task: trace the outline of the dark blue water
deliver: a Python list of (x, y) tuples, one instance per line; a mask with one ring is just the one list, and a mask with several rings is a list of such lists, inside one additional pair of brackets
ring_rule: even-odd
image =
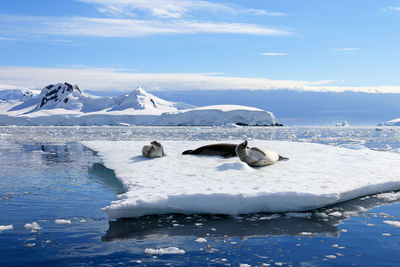
[[(388, 224), (383, 221), (400, 221), (400, 193), (394, 193), (385, 197), (375, 195), (350, 201), (320, 210), (325, 213), (339, 215), (320, 218), (316, 213), (276, 214), (250, 214), (234, 218), (221, 215), (180, 215), (176, 214), (110, 221), (102, 208), (108, 205), (124, 190), (112, 171), (104, 167), (96, 155), (78, 142), (82, 140), (133, 140), (149, 139), (149, 134), (158, 139), (237, 139), (238, 137), (318, 142), (334, 145), (362, 145), (375, 149), (390, 150), (396, 153), (400, 147), (400, 130), (393, 128), (383, 128), (378, 131), (374, 128), (257, 128), (231, 129), (206, 128), (86, 127), (0, 127), (0, 225), (13, 225), (14, 229), (0, 232), (0, 266), (116, 266), (120, 265), (171, 266), (237, 266), (244, 264), (255, 266), (363, 266), (397, 266), (400, 259), (400, 228)], [(178, 247), (185, 254), (165, 255), (145, 254), (145, 248), (158, 248)], [(25, 224), (37, 222), (41, 227), (35, 232), (24, 228)], [(71, 224), (56, 224), (57, 219), (69, 220)], [(195, 242), (198, 237), (204, 238), (207, 242)]]

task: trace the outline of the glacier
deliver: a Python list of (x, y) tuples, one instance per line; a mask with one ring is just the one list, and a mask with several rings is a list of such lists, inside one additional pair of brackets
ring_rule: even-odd
[[(251, 146), (273, 150), (291, 159), (287, 161), (281, 161), (271, 166), (260, 168), (251, 168), (237, 158), (226, 159), (217, 157), (182, 155), (182, 151), (219, 141), (183, 141), (161, 140), (167, 157), (152, 159), (144, 159), (141, 155), (141, 147), (150, 141), (102, 141), (82, 141), (84, 145), (97, 152), (106, 167), (114, 171), (116, 176), (124, 186), (126, 192), (118, 196), (118, 200), (104, 208), (111, 219), (141, 216), (155, 214), (180, 213), (185, 214), (224, 214), (233, 215), (263, 212), (292, 212), (313, 210), (366, 195), (400, 189), (400, 155), (396, 153), (377, 151), (365, 148), (355, 150), (342, 147), (303, 142), (250, 140)], [(223, 140), (229, 143), (238, 143), (243, 140)]]
[(36, 90), (0, 90), (0, 125), (36, 126), (34, 125), (47, 126), (53, 125), (62, 126), (70, 126), (79, 125), (83, 126), (102, 125), (121, 125), (156, 126), (207, 126), (233, 124), (255, 126), (281, 126), (272, 112), (247, 106), (233, 105), (220, 105), (197, 107), (183, 103), (168, 101), (155, 96), (138, 87), (129, 94), (113, 97), (100, 97), (87, 94), (76, 85), (65, 82), (46, 86), (40, 92)]

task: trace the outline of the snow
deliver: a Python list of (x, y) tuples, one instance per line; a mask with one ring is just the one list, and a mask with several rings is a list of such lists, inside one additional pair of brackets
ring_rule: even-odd
[(8, 230), (12, 230), (13, 229), (13, 225), (0, 225), (0, 233), (2, 233), (2, 231)]
[[(161, 141), (168, 156), (154, 159), (144, 159), (141, 155), (142, 146), (150, 141), (87, 141), (83, 143), (92, 150), (97, 151), (106, 167), (115, 171), (116, 176), (123, 184), (126, 192), (108, 206), (104, 208), (111, 218), (138, 217), (151, 214), (177, 213), (190, 214), (198, 213), (234, 215), (261, 212), (288, 212), (307, 211), (366, 195), (400, 189), (400, 169), (392, 166), (400, 166), (400, 155), (393, 153), (365, 149), (355, 150), (313, 143), (301, 143), (282, 141), (271, 141), (253, 140), (249, 142), (251, 146), (273, 150), (290, 159), (264, 168), (251, 168), (237, 158), (227, 159), (216, 157), (181, 155), (182, 151), (217, 142), (207, 141)], [(243, 140), (225, 140), (226, 143), (239, 143)]]
[(156, 254), (160, 255), (169, 254), (184, 254), (185, 252), (185, 251), (176, 247), (168, 247), (166, 248), (153, 249), (151, 248), (146, 248), (145, 251), (146, 254)]
[(191, 105), (163, 100), (147, 92), (140, 87), (127, 94), (114, 97), (95, 97), (81, 91), (78, 86), (65, 83), (45, 86), (40, 93), (30, 91), (24, 92), (20, 90), (8, 90), (0, 91), (0, 125), (83, 125), (87, 126), (94, 125), (119, 125), (166, 126), (199, 125), (203, 126), (224, 125), (228, 127), (238, 127), (234, 125), (278, 125), (277, 120), (271, 112), (251, 107), (235, 105), (222, 105), (208, 106), (197, 108)]

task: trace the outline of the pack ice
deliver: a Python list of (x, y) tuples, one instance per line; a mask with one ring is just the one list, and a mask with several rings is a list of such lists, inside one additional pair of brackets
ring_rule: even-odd
[[(152, 214), (179, 213), (187, 214), (200, 213), (232, 215), (261, 212), (282, 212), (311, 210), (366, 195), (393, 190), (400, 190), (400, 154), (370, 150), (366, 148), (357, 150), (312, 143), (303, 143), (280, 141), (269, 141), (253, 140), (250, 145), (277, 151), (281, 155), (291, 158), (287, 161), (280, 161), (271, 166), (260, 168), (251, 168), (237, 158), (228, 159), (217, 157), (186, 155), (181, 155), (182, 151), (217, 142), (203, 141), (162, 141), (167, 156), (162, 158), (146, 159), (141, 156), (141, 147), (149, 142), (139, 141), (87, 141), (83, 143), (91, 149), (98, 152), (105, 166), (113, 170), (126, 189), (126, 193), (119, 195), (119, 199), (104, 208), (111, 218), (137, 217)], [(235, 140), (230, 143), (238, 143), (243, 140)]]

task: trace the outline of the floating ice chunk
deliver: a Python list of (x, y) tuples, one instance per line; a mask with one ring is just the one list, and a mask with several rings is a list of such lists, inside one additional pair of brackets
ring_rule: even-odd
[(312, 213), (308, 212), (289, 212), (284, 214), (288, 217), (299, 218), (310, 218), (312, 215)]
[(239, 263), (241, 264), (238, 266), (243, 267), (251, 267), (251, 265), (243, 263)]
[(309, 236), (313, 235), (313, 233), (309, 232), (301, 232), (300, 235)]
[[(83, 143), (97, 152), (106, 167), (115, 171), (116, 176), (122, 183), (127, 191), (105, 209), (112, 219), (127, 217), (138, 217), (151, 214), (179, 213), (186, 214), (204, 213), (209, 214), (226, 214), (233, 215), (266, 212), (291, 212), (308, 211), (363, 196), (387, 191), (400, 190), (400, 169), (392, 166), (400, 166), (400, 156), (394, 153), (377, 151), (367, 149), (355, 150), (340, 147), (309, 143), (252, 140), (252, 146), (273, 150), (290, 159), (264, 168), (253, 168), (243, 165), (238, 158), (226, 158), (187, 155), (181, 155), (182, 151), (220, 141), (166, 141), (161, 141), (166, 152), (167, 157), (151, 160), (143, 160), (140, 156), (142, 146), (148, 141), (88, 141)], [(226, 143), (238, 143), (243, 140), (225, 140)], [(339, 212), (332, 212), (331, 216), (344, 216)]]
[(56, 224), (63, 225), (70, 225), (71, 223), (71, 221), (70, 220), (62, 219), (57, 219), (54, 221)]
[(400, 192), (386, 192), (388, 193), (383, 193), (375, 195), (374, 197), (387, 201), (395, 201), (400, 200)]
[(36, 246), (36, 243), (28, 243), (24, 245), (27, 247), (31, 247)]
[(40, 230), (41, 229), (40, 225), (36, 222), (31, 222), (33, 223), (26, 223), (24, 226), (25, 229), (32, 230), (30, 231), (34, 233)]
[(391, 236), (391, 234), (389, 233), (382, 233), (382, 236)]
[(0, 225), (0, 233), (2, 233), (2, 231), (8, 230), (12, 230), (13, 229), (13, 225)]
[(334, 255), (327, 255), (324, 257), (331, 259), (336, 259), (336, 256)]
[(337, 211), (330, 213), (329, 216), (340, 217), (344, 216), (343, 215), (341, 212)]
[(400, 227), (400, 221), (385, 220), (384, 222), (383, 220), (383, 222), (392, 226), (399, 227)]
[(197, 238), (195, 241), (195, 242), (204, 243), (208, 241), (204, 238)]
[(145, 251), (146, 254), (151, 254), (151, 255), (155, 254), (159, 255), (170, 254), (184, 254), (185, 252), (185, 251), (176, 247), (169, 247), (167, 248), (160, 248), (158, 249), (146, 248)]

